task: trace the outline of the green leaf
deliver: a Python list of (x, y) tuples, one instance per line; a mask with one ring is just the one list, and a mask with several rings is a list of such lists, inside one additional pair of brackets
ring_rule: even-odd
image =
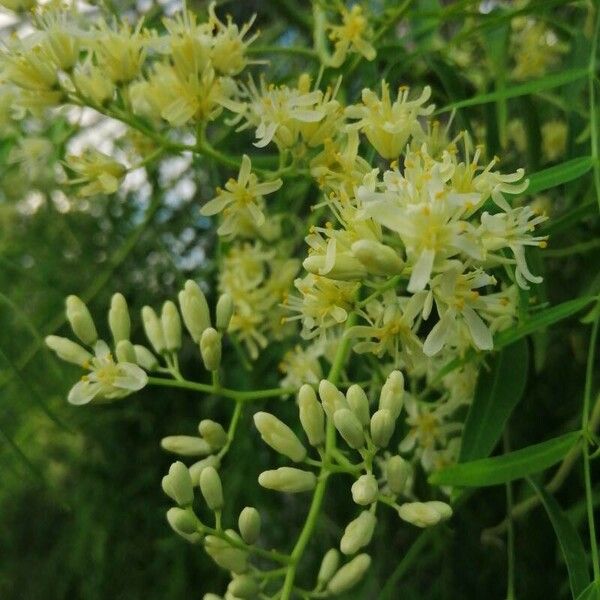
[(577, 598), (577, 600), (600, 600), (600, 582), (592, 582)]
[(589, 586), (590, 578), (587, 563), (586, 553), (578, 532), (553, 496), (535, 482), (529, 479), (529, 483), (539, 496), (547, 512), (556, 534), (563, 554), (569, 575), (569, 579), (572, 596), (575, 600)]
[(525, 193), (528, 195), (533, 195), (543, 191), (574, 180), (585, 174), (592, 168), (594, 161), (593, 157), (588, 156), (573, 159), (535, 173), (529, 177), (530, 183)]
[(523, 394), (527, 379), (529, 355), (527, 341), (521, 339), (494, 356), (489, 370), (480, 372), (474, 398), (468, 413), (463, 434), (459, 462), (463, 463), (488, 456), (500, 438), (506, 422)]
[(573, 446), (581, 436), (580, 432), (576, 431), (518, 450), (496, 457), (481, 459), (466, 463), (460, 463), (446, 468), (432, 474), (429, 479), (430, 483), (437, 485), (445, 485), (465, 487), (481, 487), (501, 484), (516, 479), (522, 478), (541, 471), (559, 462)]

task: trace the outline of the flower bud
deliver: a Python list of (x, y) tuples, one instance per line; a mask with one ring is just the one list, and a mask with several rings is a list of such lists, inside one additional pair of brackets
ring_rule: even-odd
[(209, 419), (205, 419), (200, 422), (198, 428), (200, 434), (208, 443), (212, 448), (217, 450), (223, 447), (228, 442), (228, 436), (221, 424)]
[(358, 419), (362, 426), (364, 427), (369, 425), (370, 417), (369, 401), (363, 389), (358, 384), (354, 384), (346, 391), (346, 398), (349, 406)]
[(355, 586), (363, 577), (371, 563), (371, 559), (369, 555), (365, 554), (360, 554), (339, 569), (330, 581), (327, 587), (328, 592), (333, 595), (338, 595), (343, 593)]
[(183, 456), (203, 456), (211, 453), (211, 447), (207, 441), (199, 437), (182, 435), (176, 435), (174, 436), (168, 436), (161, 439), (161, 447), (165, 450), (169, 452)]
[(228, 329), (231, 318), (233, 314), (234, 306), (232, 297), (228, 294), (222, 294), (218, 300), (216, 308), (216, 326), (219, 331), (225, 331)]
[(321, 563), (317, 578), (318, 585), (322, 587), (328, 583), (339, 567), (340, 555), (337, 549), (332, 548), (325, 554)]
[(347, 555), (353, 554), (363, 547), (369, 544), (373, 535), (377, 520), (374, 514), (369, 511), (363, 511), (358, 517), (349, 523), (345, 529), (344, 533), (340, 542), (340, 548), (343, 553)]
[(392, 276), (401, 273), (404, 267), (404, 262), (398, 255), (394, 249), (382, 243), (367, 239), (354, 242), (351, 247), (352, 255), (366, 268), (368, 272), (374, 275), (383, 275)]
[(116, 346), (116, 350), (115, 354), (118, 362), (127, 362), (131, 363), (136, 364), (136, 355), (134, 347), (132, 343), (127, 339), (123, 339), (118, 342)]
[(192, 483), (189, 471), (182, 462), (178, 461), (171, 465), (168, 475), (164, 476), (162, 480), (162, 488), (165, 493), (181, 506), (185, 506), (191, 504), (193, 500), (193, 490)]
[(166, 344), (160, 320), (153, 309), (147, 305), (142, 308), (142, 316), (143, 324), (146, 336), (155, 351), (160, 354), (165, 350)]
[(141, 367), (147, 371), (151, 371), (155, 370), (158, 366), (158, 360), (152, 353), (149, 349), (142, 345), (134, 345), (135, 357), (135, 362)]
[(265, 471), (260, 474), (258, 480), (259, 484), (263, 487), (277, 491), (289, 493), (298, 493), (312, 490), (316, 485), (317, 479), (314, 473), (291, 467), (281, 467), (277, 469)]
[(214, 371), (218, 370), (221, 360), (221, 335), (213, 328), (209, 327), (202, 333), (200, 341), (200, 348), (201, 354), (205, 367), (208, 371)]
[(444, 502), (434, 501), (418, 502), (405, 503), (400, 506), (398, 510), (398, 514), (401, 519), (414, 525), (422, 528), (435, 525), (441, 521), (449, 518), (452, 514), (452, 510), (450, 506)]
[(364, 506), (371, 504), (376, 501), (379, 490), (377, 481), (372, 474), (364, 474), (357, 479), (351, 488), (352, 496), (355, 503)]
[(243, 600), (249, 600), (256, 597), (259, 591), (259, 586), (255, 579), (248, 575), (241, 575), (243, 576), (236, 577), (228, 584), (227, 591), (234, 597)]
[(173, 352), (178, 350), (181, 346), (181, 337), (182, 331), (181, 320), (176, 305), (171, 301), (166, 301), (163, 305), (161, 315), (161, 324), (167, 350)]
[(319, 384), (319, 395), (325, 412), (330, 419), (333, 419), (333, 415), (336, 410), (343, 408), (348, 408), (344, 394), (338, 390), (336, 386), (324, 378)]
[(394, 455), (388, 460), (385, 466), (385, 470), (388, 486), (391, 492), (396, 495), (403, 494), (406, 489), (407, 483), (412, 474), (412, 468), (409, 462), (400, 456), (398, 455)]
[(184, 323), (194, 342), (199, 343), (203, 332), (211, 325), (210, 318), (209, 308), (204, 294), (197, 284), (191, 280), (187, 280), (183, 289), (178, 296)]
[[(228, 541), (216, 536), (208, 535), (205, 539), (205, 550), (214, 561), (218, 565), (224, 569), (236, 573), (244, 573), (248, 568), (248, 556), (247, 552), (231, 545)], [(237, 541), (238, 537), (236, 533), (230, 529), (226, 531), (227, 536)]]
[(125, 297), (120, 293), (114, 293), (111, 299), (111, 305), (108, 314), (108, 322), (115, 344), (117, 344), (123, 340), (129, 340), (131, 323), (127, 303)]
[(333, 266), (327, 266), (327, 256), (313, 254), (304, 259), (303, 264), (305, 270), (316, 275), (323, 275), (330, 279), (345, 281), (355, 280), (364, 278), (368, 273), (361, 262), (349, 254), (338, 254), (335, 259)]
[(210, 455), (205, 458), (201, 460), (196, 462), (189, 467), (190, 474), (192, 481), (193, 485), (199, 485), (200, 476), (203, 470), (208, 467), (212, 467), (216, 469), (220, 468), (220, 458), (216, 455)]
[(202, 599), (203, 600), (222, 600), (224, 599), (220, 596), (216, 594), (211, 593), (207, 593), (206, 595), (205, 593)]
[(260, 535), (261, 523), (260, 513), (253, 507), (245, 507), (241, 512), (238, 519), (238, 526), (242, 539), (249, 545), (255, 544)]
[(199, 483), (201, 492), (209, 508), (214, 511), (222, 510), (223, 505), (223, 496), (221, 480), (218, 473), (215, 468), (211, 466), (208, 466), (200, 472)]
[(254, 415), (254, 423), (260, 434), (263, 441), (279, 453), (286, 456), (295, 462), (300, 462), (305, 458), (307, 453), (305, 448), (293, 431), (285, 424), (274, 416), (265, 412), (259, 412)]
[(177, 507), (173, 507), (167, 511), (166, 516), (168, 522), (172, 529), (179, 535), (191, 543), (197, 543), (201, 540), (203, 536), (198, 530), (198, 522), (195, 516), (188, 511)]
[(374, 413), (371, 419), (370, 431), (372, 440), (375, 445), (381, 448), (386, 448), (394, 432), (395, 424), (395, 420), (393, 419), (390, 411), (386, 409), (381, 409)]
[(92, 359), (92, 355), (80, 345), (66, 338), (53, 335), (45, 337), (45, 342), (48, 347), (57, 354), (60, 359), (79, 366), (83, 366), (88, 363)]
[(93, 345), (98, 337), (95, 325), (87, 307), (81, 299), (74, 295), (69, 295), (66, 299), (66, 316), (73, 332), (84, 344)]
[(379, 408), (389, 410), (395, 422), (400, 413), (403, 405), (404, 385), (404, 378), (401, 372), (397, 370), (393, 370), (389, 375), (382, 387), (380, 395)]
[(302, 427), (306, 434), (310, 444), (315, 447), (323, 444), (325, 440), (324, 412), (322, 406), (318, 401), (314, 390), (309, 384), (304, 384), (300, 389), (298, 394), (299, 416)]
[(336, 411), (333, 418), (335, 426), (343, 438), (350, 447), (354, 449), (360, 449), (364, 447), (365, 442), (364, 433), (360, 422), (354, 413), (349, 408), (343, 408)]

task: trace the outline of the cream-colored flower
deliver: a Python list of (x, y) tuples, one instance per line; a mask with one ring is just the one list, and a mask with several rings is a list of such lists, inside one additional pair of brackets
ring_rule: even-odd
[(66, 163), (69, 168), (74, 171), (77, 176), (68, 182), (73, 185), (82, 185), (78, 192), (82, 196), (91, 196), (102, 193), (106, 194), (110, 194), (114, 193), (118, 190), (120, 182), (126, 173), (125, 167), (107, 155), (94, 149), (88, 148), (79, 156), (71, 155), (66, 157)]
[(373, 35), (368, 21), (363, 12), (363, 8), (358, 4), (354, 4), (350, 10), (342, 7), (341, 11), (342, 23), (338, 25), (328, 25), (330, 31), (329, 36), (335, 45), (334, 53), (330, 60), (330, 65), (336, 67), (341, 66), (346, 59), (349, 52), (357, 52), (370, 61), (374, 60), (376, 56), (376, 50), (368, 39)]
[(553, 120), (543, 124), (541, 129), (542, 137), (542, 152), (547, 161), (556, 161), (565, 154), (568, 135), (568, 126), (565, 121)]

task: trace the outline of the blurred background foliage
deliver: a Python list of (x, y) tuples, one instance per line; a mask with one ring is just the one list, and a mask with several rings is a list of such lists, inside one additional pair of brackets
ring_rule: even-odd
[[(170, 462), (157, 444), (163, 435), (192, 432), (201, 417), (226, 418), (231, 407), (216, 398), (199, 399), (189, 392), (149, 389), (121, 403), (75, 410), (64, 401), (76, 371), (50, 355), (40, 342), (46, 334), (64, 331), (63, 304), (66, 294), (75, 293), (88, 301), (93, 314), (104, 314), (113, 290), (124, 292), (134, 314), (145, 304), (158, 305), (174, 295), (188, 276), (205, 283), (206, 292), (214, 298), (213, 233), (197, 208), (230, 173), (202, 158), (167, 158), (148, 168), (146, 181), (112, 197), (78, 200), (55, 177), (66, 148), (82, 135), (104, 136), (104, 122), (75, 120), (64, 110), (45, 122), (13, 121), (0, 128), (0, 598), (11, 600), (196, 598), (225, 584), (225, 576), (206, 559), (200, 547), (187, 545), (169, 529), (163, 515), (170, 504), (158, 485)], [(393, 26), (379, 44), (377, 61), (359, 63), (341, 92), (354, 99), (363, 87), (376, 88), (383, 76), (392, 84), (431, 84), (438, 107), (510, 84), (515, 49), (511, 47), (511, 24), (517, 18), (534, 18), (548, 25), (566, 48), (555, 71), (566, 74), (588, 66), (594, 2), (545, 0), (525, 2), (413, 0), (407, 17)], [(502, 154), (504, 172), (523, 165), (530, 172), (590, 153), (585, 77), (565, 85), (458, 111), (455, 118), (487, 146), (487, 155)], [(481, 531), (503, 519), (506, 510), (503, 486), (473, 493), (450, 522), (420, 538), (422, 552), (388, 597), (410, 599), (480, 598), (483, 591), (490, 600), (505, 597), (506, 552), (501, 539), (483, 545)], [(589, 328), (573, 318), (534, 338), (535, 364), (531, 364), (527, 390), (510, 423), (511, 444), (516, 448), (577, 428), (583, 388)], [(598, 239), (598, 217), (590, 172), (542, 197), (550, 213), (551, 250), (533, 258), (546, 283), (535, 291), (551, 304), (598, 291), (600, 246), (587, 243)], [(229, 510), (252, 504), (260, 505), (269, 544), (285, 548), (304, 520), (305, 502), (300, 498), (269, 493), (255, 485), (258, 473), (272, 465), (273, 457), (251, 429), (251, 414), (243, 416), (248, 436), (239, 436), (227, 459), (232, 466), (225, 479)], [(569, 597), (564, 569), (548, 517), (538, 508), (516, 525), (516, 579), (520, 597), (535, 600)], [(290, 0), (220, 2), (238, 23), (256, 13), (262, 35), (256, 46), (311, 47), (310, 2)], [(374, 564), (361, 588), (348, 597), (376, 598), (417, 535), (413, 529), (399, 528), (396, 516), (382, 513), (382, 534), (373, 544)], [(226, 353), (224, 369), (230, 388), (277, 386), (277, 350), (268, 348), (251, 372), (243, 369), (233, 348)], [(331, 486), (324, 513), (340, 517), (335, 521), (323, 518), (306, 563), (317, 562), (352, 515), (340, 513), (346, 486)], [(179, 2), (106, 2), (99, 8), (131, 16), (146, 14), (146, 23), (161, 28), (160, 17), (178, 7)], [(577, 466), (557, 496), (577, 525), (584, 521), (582, 472)], [(293, 81), (305, 69), (315, 69), (310, 57), (284, 54), (284, 59), (274, 51), (268, 77), (275, 81)], [(568, 124), (565, 154), (551, 160), (541, 152), (542, 124), (557, 119)], [(20, 161), (18, 149), (25, 137), (50, 140), (37, 161)], [(525, 140), (521, 153), (510, 139), (510, 121), (518, 117), (524, 122)], [(191, 378), (203, 376), (192, 347), (182, 357), (182, 369)], [(363, 4), (383, 20), (395, 0), (372, 0)], [(222, 149), (238, 149), (242, 135), (226, 137)], [(205, 12), (207, 3), (188, 1), (190, 9)], [(1, 35), (7, 35), (19, 25), (10, 19)], [(119, 151), (128, 152), (117, 132), (113, 137)], [(559, 250), (587, 242), (582, 251)], [(292, 401), (279, 412), (295, 410)]]

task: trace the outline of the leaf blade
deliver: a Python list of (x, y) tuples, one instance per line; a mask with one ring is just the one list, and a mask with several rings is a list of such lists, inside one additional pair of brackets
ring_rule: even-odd
[(532, 174), (529, 178), (529, 185), (525, 193), (527, 195), (533, 195), (538, 193), (572, 181), (584, 175), (592, 169), (594, 162), (593, 156), (585, 156), (583, 157), (578, 157)]

